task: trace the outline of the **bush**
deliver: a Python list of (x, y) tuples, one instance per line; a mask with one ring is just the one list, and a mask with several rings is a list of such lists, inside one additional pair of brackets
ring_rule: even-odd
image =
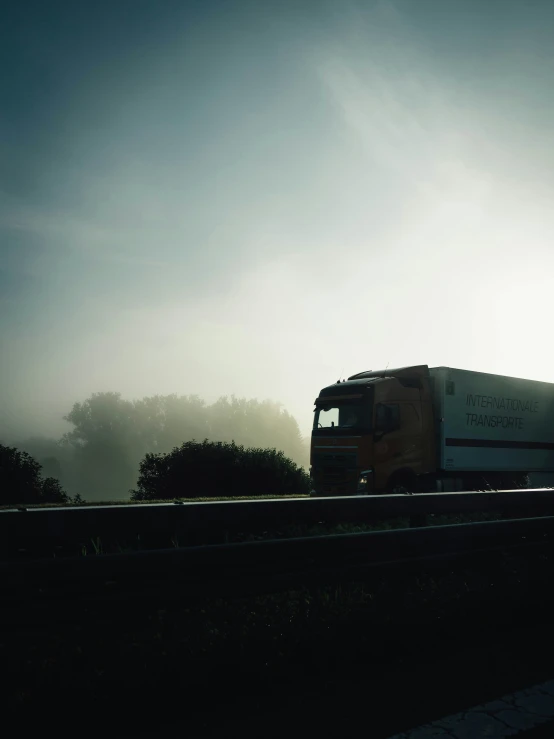
[(27, 453), (21, 451), (16, 448), (0, 445), (0, 503), (5, 504), (67, 503), (69, 498), (62, 488), (58, 480), (51, 477), (45, 479), (41, 478), (41, 465)]
[(40, 502), (66, 503), (70, 501), (69, 496), (64, 491), (59, 481), (52, 477), (48, 477), (43, 480), (41, 485)]
[(281, 452), (274, 449), (245, 448), (234, 443), (212, 442), (205, 440), (201, 442), (189, 441), (165, 454), (147, 454), (141, 463), (137, 490), (130, 492), (133, 501), (206, 497), (228, 497), (270, 495), (300, 495), (309, 493), (309, 475)]

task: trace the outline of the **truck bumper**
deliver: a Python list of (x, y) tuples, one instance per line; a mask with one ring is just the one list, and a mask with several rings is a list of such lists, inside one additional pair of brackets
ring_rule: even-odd
[(354, 479), (347, 482), (339, 483), (327, 483), (323, 481), (315, 482), (312, 477), (313, 488), (310, 492), (310, 497), (331, 497), (345, 495), (343, 496), (366, 495), (373, 494), (374, 490), (373, 470), (362, 470)]

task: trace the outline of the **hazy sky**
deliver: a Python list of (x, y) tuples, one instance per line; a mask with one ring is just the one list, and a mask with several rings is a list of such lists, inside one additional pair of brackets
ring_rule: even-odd
[(93, 391), (116, 390), (130, 398), (159, 393), (196, 393), (210, 400), (225, 394), (281, 400), (308, 432), (314, 399), (321, 387), (358, 371), (423, 362), (554, 381), (554, 353), (550, 328), (554, 250), (554, 3), (550, 0), (396, 0), (377, 2), (103, 0), (83, 1), (29, 0), (4, 4), (0, 35), (0, 312), (1, 434), (61, 431), (60, 416)]

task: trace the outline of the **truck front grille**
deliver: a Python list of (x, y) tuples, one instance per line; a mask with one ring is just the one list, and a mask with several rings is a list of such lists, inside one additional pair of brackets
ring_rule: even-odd
[(323, 452), (321, 453), (314, 454), (313, 459), (314, 466), (321, 467), (326, 469), (341, 468), (353, 469), (357, 467), (357, 453)]

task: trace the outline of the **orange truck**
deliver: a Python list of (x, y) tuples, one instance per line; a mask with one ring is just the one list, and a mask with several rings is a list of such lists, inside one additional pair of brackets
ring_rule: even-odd
[(429, 368), (426, 364), (398, 369), (362, 372), (322, 389), (316, 399), (311, 444), (310, 472), (313, 496), (370, 494), (385, 492), (418, 492), (493, 489), (506, 489), (527, 486), (530, 472), (554, 472), (554, 384), (443, 367)]

